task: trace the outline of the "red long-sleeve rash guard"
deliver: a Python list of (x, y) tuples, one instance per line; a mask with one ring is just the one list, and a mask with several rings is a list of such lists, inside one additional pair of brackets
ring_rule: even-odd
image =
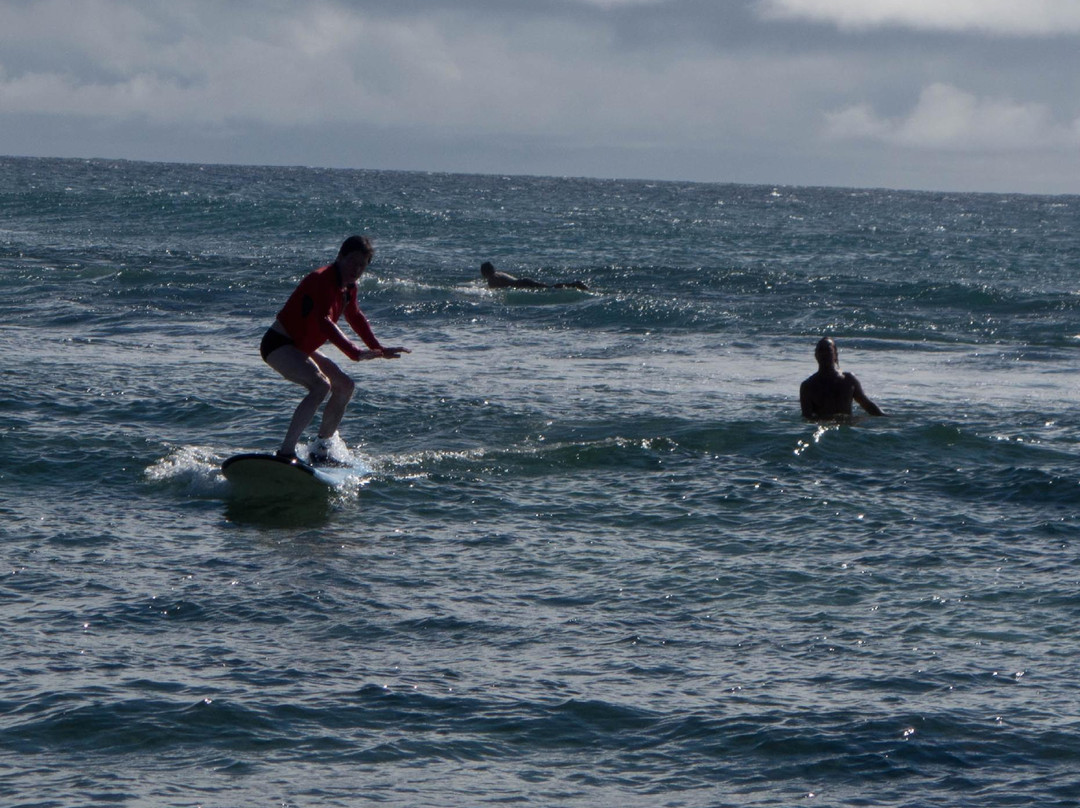
[(366, 318), (357, 306), (357, 291), (355, 283), (343, 288), (336, 266), (331, 264), (309, 273), (295, 289), (277, 316), (298, 349), (310, 355), (329, 340), (354, 362), (360, 356), (360, 349), (333, 327), (343, 312), (350, 326), (370, 349), (377, 350), (382, 349)]

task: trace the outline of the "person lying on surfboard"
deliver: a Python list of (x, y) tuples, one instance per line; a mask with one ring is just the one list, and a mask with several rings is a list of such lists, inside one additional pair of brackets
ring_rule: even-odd
[(803, 417), (812, 420), (851, 417), (853, 409), (853, 400), (872, 416), (885, 416), (884, 412), (864, 393), (860, 383), (852, 373), (841, 371), (838, 364), (838, 354), (835, 342), (826, 336), (817, 343), (815, 354), (819, 367), (818, 371), (803, 382), (800, 388), (800, 401)]
[[(296, 408), (278, 456), (290, 460), (296, 460), (296, 444), (329, 393), (315, 444), (310, 448), (310, 462), (325, 462), (331, 443), (356, 384), (328, 357), (318, 350), (327, 342), (331, 342), (352, 361), (380, 358), (393, 359), (411, 351), (402, 347), (385, 347), (376, 338), (366, 318), (357, 306), (357, 281), (374, 258), (374, 249), (368, 237), (353, 235), (344, 241), (334, 262), (311, 272), (297, 286), (262, 339), (260, 352), (265, 362), (286, 379), (307, 389), (308, 393)], [(369, 350), (363, 350), (345, 335), (336, 323), (342, 314)]]
[(490, 288), (574, 288), (584, 291), (588, 291), (588, 287), (580, 281), (551, 284), (542, 283), (531, 278), (519, 278), (497, 270), (490, 262), (484, 262), (481, 266), (481, 273)]

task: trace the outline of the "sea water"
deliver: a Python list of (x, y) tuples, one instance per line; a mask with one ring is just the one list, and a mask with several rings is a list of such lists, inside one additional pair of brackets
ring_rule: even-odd
[[(461, 806), (1060, 806), (1080, 804), (1080, 408), (1080, 198), (0, 158), (0, 609), (0, 803), (6, 806)], [(301, 392), (260, 362), (258, 340), (295, 284), (355, 232), (372, 236), (378, 255), (360, 284), (360, 302), (381, 342), (412, 349), (411, 355), (355, 364), (327, 348), (358, 382), (340, 437), (371, 471), (319, 501), (257, 503), (233, 495), (218, 468), (230, 454), (277, 449)], [(820, 425), (800, 419), (797, 387), (815, 368), (813, 346), (825, 334), (887, 417)], [(582, 280), (590, 290), (487, 290), (478, 275), (481, 262), (546, 282)]]

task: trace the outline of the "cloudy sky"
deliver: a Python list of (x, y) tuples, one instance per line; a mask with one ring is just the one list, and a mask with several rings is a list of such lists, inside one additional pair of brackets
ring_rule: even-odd
[(292, 0), (0, 0), (0, 154), (658, 179), (777, 184), (1064, 193), (1080, 193), (1080, 0)]

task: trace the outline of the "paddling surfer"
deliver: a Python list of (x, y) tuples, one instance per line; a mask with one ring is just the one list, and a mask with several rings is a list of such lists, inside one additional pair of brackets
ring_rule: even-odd
[[(309, 392), (296, 408), (278, 456), (295, 461), (297, 443), (323, 401), (329, 395), (318, 432), (318, 440), (310, 451), (312, 463), (325, 461), (333, 438), (355, 387), (353, 380), (319, 349), (329, 341), (353, 361), (381, 358), (393, 359), (410, 350), (400, 347), (385, 347), (376, 338), (366, 318), (357, 306), (357, 282), (375, 255), (370, 239), (363, 236), (351, 236), (343, 242), (335, 261), (308, 274), (295, 289), (262, 339), (260, 352), (265, 362), (286, 379), (305, 388)], [(342, 314), (352, 329), (369, 349), (364, 351), (342, 332), (337, 323)]]
[(861, 384), (852, 373), (841, 371), (838, 364), (838, 353), (834, 340), (824, 337), (816, 344), (815, 355), (819, 367), (818, 371), (803, 382), (800, 388), (800, 401), (803, 417), (815, 420), (852, 417), (853, 402), (857, 402), (869, 415), (880, 416), (886, 415), (863, 391)]
[(533, 289), (552, 288), (573, 288), (588, 292), (588, 288), (582, 281), (563, 282), (552, 284), (548, 284), (529, 278), (519, 278), (498, 270), (489, 262), (484, 262), (481, 266), (481, 274), (485, 279), (489, 288), (529, 288)]

